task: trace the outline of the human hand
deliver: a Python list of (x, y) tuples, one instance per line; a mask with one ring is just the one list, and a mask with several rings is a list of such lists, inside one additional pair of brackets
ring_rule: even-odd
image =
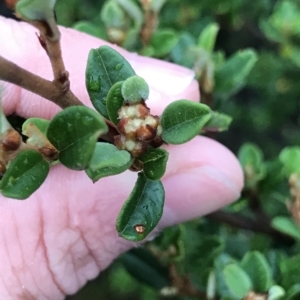
[[(106, 267), (121, 253), (136, 245), (118, 237), (115, 227), (116, 218), (124, 201), (131, 191), (137, 174), (129, 171), (116, 176), (104, 178), (94, 184), (84, 172), (72, 171), (58, 164), (51, 171), (43, 185), (29, 199), (22, 201), (13, 200), (0, 196), (0, 299), (63, 299), (66, 294), (74, 293)], [(166, 174), (163, 179), (166, 196), (163, 216), (152, 236), (159, 232), (162, 228), (209, 213), (237, 199), (243, 184), (243, 177), (241, 169), (234, 155), (222, 145), (210, 139), (200, 136), (183, 145), (166, 147), (170, 154)], [(165, 62), (139, 56), (115, 47), (131, 63), (137, 74), (143, 77), (148, 83), (151, 89), (150, 98), (147, 102), (154, 114), (159, 114), (167, 104), (176, 99), (186, 98), (195, 101), (199, 100), (198, 84), (193, 80), (193, 71)], [(24, 68), (47, 79), (52, 80), (52, 72), (50, 63), (35, 34), (36, 30), (29, 25), (0, 17), (0, 54)], [(89, 50), (107, 43), (70, 29), (60, 28), (62, 35), (62, 50), (66, 68), (70, 72), (71, 89), (79, 99), (87, 105), (92, 107), (85, 88), (85, 67)], [(52, 118), (60, 109), (56, 105), (38, 96), (7, 83), (2, 83), (3, 111), (8, 115), (14, 113), (25, 118), (33, 117)]]

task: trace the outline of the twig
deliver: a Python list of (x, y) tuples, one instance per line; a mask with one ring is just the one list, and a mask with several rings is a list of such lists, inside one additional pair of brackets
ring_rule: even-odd
[(141, 34), (141, 39), (144, 47), (148, 46), (154, 31), (157, 25), (158, 21), (158, 13), (153, 11), (150, 7), (150, 1), (145, 0), (141, 0), (141, 2), (144, 12), (144, 18), (145, 22), (140, 34)]
[(270, 224), (270, 220), (266, 222), (262, 220), (254, 220), (248, 217), (235, 213), (231, 213), (220, 210), (215, 212), (208, 215), (207, 217), (212, 220), (222, 223), (225, 223), (231, 226), (242, 229), (259, 233), (266, 234), (287, 244), (292, 244), (296, 241), (293, 238), (280, 232), (273, 228)]
[(44, 48), (49, 58), (52, 68), (54, 77), (54, 81), (57, 81), (57, 83), (66, 86), (64, 87), (70, 89), (69, 75), (65, 68), (64, 62), (63, 61), (61, 48), (60, 43), (60, 33), (58, 27), (54, 18), (51, 18), (46, 21), (29, 21), (29, 23), (38, 29), (40, 33), (39, 39), (42, 47)]
[(0, 80), (6, 81), (14, 84), (34, 93), (43, 97), (44, 98), (53, 102), (62, 108), (66, 108), (70, 106), (79, 105), (84, 105), (69, 89), (62, 88), (62, 86), (55, 83), (42, 78), (22, 68), (8, 60), (0, 56)]

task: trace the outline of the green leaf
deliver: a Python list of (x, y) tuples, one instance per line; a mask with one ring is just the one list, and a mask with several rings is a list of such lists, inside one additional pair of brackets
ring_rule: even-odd
[(167, 286), (170, 286), (171, 284), (168, 274), (168, 269), (161, 264), (160, 260), (156, 257), (149, 251), (144, 248), (138, 248), (130, 251), (126, 253), (121, 256), (121, 261), (124, 266), (129, 273), (139, 281), (137, 282), (142, 282), (156, 289), (161, 289)]
[(185, 66), (192, 69), (195, 63), (195, 55), (191, 55), (191, 50), (195, 44), (195, 38), (190, 34), (186, 32), (183, 32), (179, 37), (178, 43), (176, 45), (172, 50), (170, 54), (172, 61), (178, 64)]
[(108, 1), (105, 1), (103, 7), (101, 11), (101, 19), (107, 28), (121, 28), (125, 26), (126, 24), (126, 17), (124, 12), (120, 6), (116, 1), (112, 0)]
[(126, 59), (115, 50), (108, 46), (102, 46), (97, 49), (92, 49), (89, 54), (88, 59), (86, 71), (86, 86), (91, 100), (95, 108), (106, 118), (108, 118), (108, 115), (106, 107), (106, 98), (108, 93), (110, 89), (116, 82), (125, 80), (130, 77), (135, 75), (135, 73), (131, 66)]
[(207, 299), (215, 299), (216, 293), (216, 275), (215, 271), (210, 271), (208, 278), (207, 283), (206, 291)]
[(268, 39), (272, 40), (279, 43), (283, 43), (285, 42), (285, 38), (280, 31), (271, 24), (269, 20), (262, 19), (259, 23), (259, 26), (261, 30), (265, 35)]
[(162, 137), (165, 142), (172, 144), (181, 144), (186, 142), (198, 135), (204, 125), (208, 122), (211, 117), (211, 111), (209, 107), (203, 104), (186, 100), (180, 100), (173, 102), (166, 107), (161, 117), (161, 123), (163, 131), (162, 133)]
[(119, 174), (123, 172), (129, 168), (133, 162), (133, 159), (128, 151), (122, 150), (117, 149), (114, 145), (106, 143), (102, 143), (98, 142), (95, 149), (93, 156), (87, 169), (86, 170), (87, 175), (95, 182), (104, 177)]
[(56, 115), (50, 123), (48, 128), (47, 135), (50, 142), (60, 151), (59, 156), (60, 162), (70, 169), (79, 170), (83, 170), (88, 166), (93, 154), (97, 140), (101, 135), (105, 134), (108, 130), (106, 123), (102, 116), (92, 109), (84, 106), (73, 106), (63, 110)]
[(230, 264), (235, 264), (236, 262), (232, 257), (225, 252), (223, 251), (219, 256), (215, 257), (214, 262), (214, 269), (216, 272), (216, 276), (217, 290), (219, 291), (220, 295), (231, 297), (233, 295), (232, 294), (228, 287), (224, 276), (223, 271), (226, 266)]
[(250, 277), (253, 284), (253, 288), (255, 292), (260, 292), (262, 293), (268, 291), (272, 284), (272, 278), (271, 269), (265, 257), (261, 253), (257, 251), (252, 251), (254, 252), (248, 252), (243, 258), (241, 262), (241, 266), (247, 273), (249, 277)]
[(37, 118), (29, 118), (23, 123), (22, 128), (22, 134), (26, 135), (26, 128), (28, 124), (33, 124), (45, 135), (46, 135), (48, 127), (50, 123), (50, 121), (45, 119)]
[(279, 156), (279, 160), (283, 163), (284, 167), (283, 171), (285, 175), (289, 177), (292, 173), (300, 173), (300, 147), (298, 146), (295, 146), (291, 147), (286, 147), (280, 152)]
[(300, 284), (298, 283), (294, 285), (288, 290), (285, 300), (299, 300), (300, 298)]
[(263, 162), (263, 154), (260, 148), (254, 144), (249, 143), (244, 143), (239, 151), (238, 156), (240, 162), (244, 168), (248, 165), (251, 165), (255, 167), (256, 168), (260, 166)]
[(177, 43), (179, 39), (175, 31), (170, 29), (164, 29), (162, 30), (158, 30), (154, 32), (152, 36), (150, 41), (150, 45), (154, 48), (154, 56), (157, 57), (163, 57), (170, 53)]
[(57, 0), (42, 0), (44, 1), (36, 0), (19, 0), (16, 5), (16, 12), (20, 15), (25, 19), (34, 21), (37, 20), (42, 20), (40, 21), (48, 20), (54, 17), (54, 8), (56, 1)]
[(158, 245), (158, 247), (164, 251), (169, 250), (171, 246), (174, 251), (168, 255), (168, 259), (173, 261), (180, 262), (184, 260), (185, 258), (185, 245), (183, 239), (185, 231), (184, 229), (185, 229), (184, 225), (180, 224), (181, 225), (173, 226), (164, 229), (162, 233), (156, 238), (155, 237), (154, 243)]
[(165, 4), (167, 0), (153, 0), (150, 2), (151, 8), (151, 10), (158, 13), (164, 5)]
[(280, 300), (284, 298), (281, 298), (285, 295), (285, 291), (281, 286), (275, 285), (271, 287), (268, 292), (268, 296), (267, 300)]
[(290, 217), (279, 216), (272, 218), (271, 226), (277, 230), (294, 238), (298, 240), (300, 240), (300, 229), (296, 224)]
[(122, 86), (122, 92), (123, 98), (127, 101), (131, 103), (137, 103), (147, 99), (149, 95), (149, 87), (146, 81), (142, 78), (138, 76), (133, 76), (125, 80)]
[(157, 180), (161, 178), (164, 174), (166, 170), (166, 167), (169, 155), (167, 151), (161, 148), (150, 148), (149, 150), (140, 157), (138, 158), (144, 163), (143, 167), (143, 171), (146, 177), (151, 180)]
[(76, 23), (71, 27), (81, 32), (83, 32), (89, 34), (89, 35), (104, 39), (107, 39), (107, 36), (105, 30), (101, 27), (96, 25), (91, 22), (87, 21), (80, 21)]
[(243, 50), (236, 53), (225, 62), (221, 67), (216, 70), (215, 75), (215, 90), (217, 93), (224, 94), (226, 97), (239, 90), (245, 85), (247, 77), (254, 66), (257, 60), (257, 55), (252, 49), (246, 49), (248, 50)]
[(129, 0), (115, 0), (130, 17), (134, 22), (135, 24), (135, 28), (140, 28), (142, 25), (144, 21), (143, 13), (139, 6), (133, 1)]
[(126, 32), (126, 36), (121, 46), (127, 50), (132, 52), (139, 48), (141, 43), (140, 36), (140, 30), (135, 28), (131, 28)]
[(249, 277), (245, 271), (240, 267), (236, 264), (229, 264), (224, 268), (223, 273), (224, 278), (227, 285), (233, 296), (240, 298), (240, 299), (244, 297), (248, 294), (252, 287), (251, 279)]
[(116, 83), (110, 88), (110, 89), (107, 96), (106, 105), (107, 111), (110, 121), (117, 125), (119, 121), (119, 116), (118, 112), (123, 105), (124, 105), (124, 99), (122, 95), (121, 89), (124, 82), (125, 81), (120, 81)]
[[(299, 284), (300, 280), (300, 274), (299, 270), (300, 260), (300, 254), (297, 254), (297, 255), (290, 257), (284, 259), (280, 261), (280, 270), (282, 275), (281, 286), (286, 290), (288, 290), (291, 286), (295, 284)], [(298, 299), (300, 298), (296, 298), (294, 299)]]
[(43, 154), (45, 159), (50, 160), (52, 165), (59, 162), (57, 159), (59, 154), (57, 150), (50, 142), (47, 137), (47, 130), (51, 121), (43, 119), (35, 118), (30, 118), (23, 123), (22, 128), (22, 134), (28, 137), (26, 141), (26, 144)]
[(203, 128), (203, 131), (208, 132), (220, 132), (224, 131), (228, 129), (232, 121), (232, 117), (228, 115), (222, 113), (216, 112), (212, 112), (212, 116), (210, 120), (207, 122)]
[(260, 148), (254, 144), (248, 143), (244, 143), (246, 144), (243, 144), (238, 153), (238, 157), (244, 171), (246, 179), (246, 184), (251, 187), (256, 185), (256, 183), (264, 178), (266, 174), (266, 168), (264, 163), (263, 154)]
[(49, 164), (44, 160), (42, 155), (38, 152), (34, 150), (24, 150), (17, 155), (11, 162), (9, 166), (2, 179), (0, 187), (2, 194), (6, 197), (17, 199), (26, 199), (39, 188), (46, 178), (48, 174), (49, 170)]
[(140, 241), (146, 237), (156, 226), (161, 218), (163, 212), (164, 198), (164, 189), (162, 183), (159, 181), (152, 181), (146, 178), (146, 177), (143, 173), (139, 173), (137, 181), (133, 190), (123, 206), (117, 220), (117, 230), (120, 236), (128, 240), (135, 241)]
[(212, 24), (208, 24), (202, 31), (199, 37), (198, 42), (198, 46), (204, 49), (209, 52), (212, 52), (214, 48), (216, 40), (217, 35), (219, 30), (219, 25), (216, 23), (210, 23)]
[(194, 255), (190, 257), (193, 261), (195, 261), (201, 270), (212, 267), (214, 263), (214, 261), (224, 250), (225, 246), (224, 242), (219, 236), (215, 236), (211, 235), (212, 236), (203, 236), (199, 242), (200, 243), (195, 249), (195, 253)]

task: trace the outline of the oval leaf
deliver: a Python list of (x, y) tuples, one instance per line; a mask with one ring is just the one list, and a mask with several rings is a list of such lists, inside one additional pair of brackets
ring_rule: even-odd
[(300, 240), (300, 229), (294, 221), (289, 217), (279, 216), (272, 218), (271, 226), (277, 230), (294, 238), (297, 240)]
[(288, 290), (285, 300), (298, 300), (300, 297), (300, 284), (298, 283), (294, 285)]
[(131, 103), (137, 103), (147, 99), (149, 95), (149, 87), (146, 81), (142, 78), (138, 76), (133, 76), (124, 81), (124, 82), (122, 86), (122, 94), (125, 100)]
[(60, 151), (59, 158), (62, 164), (71, 169), (78, 170), (86, 169), (91, 159), (99, 136), (106, 133), (108, 129), (103, 117), (93, 110), (84, 106), (72, 106), (58, 113), (49, 124), (47, 135), (48, 139), (54, 146), (54, 147)]
[(89, 54), (88, 59), (86, 71), (86, 86), (91, 100), (94, 106), (103, 116), (107, 118), (109, 117), (107, 112), (106, 105), (106, 98), (108, 93), (110, 89), (116, 82), (125, 80), (130, 77), (136, 75), (133, 69), (127, 60), (115, 50), (107, 46), (102, 46), (97, 49), (92, 49)]
[(161, 119), (161, 124), (163, 129), (162, 136), (163, 140), (168, 143), (173, 144), (181, 144), (186, 142), (198, 135), (204, 125), (208, 122), (211, 117), (211, 111), (209, 107), (203, 104), (194, 102), (187, 100), (178, 100), (168, 105), (163, 112)]
[(198, 46), (204, 49), (209, 52), (212, 52), (214, 48), (218, 32), (219, 32), (219, 25), (216, 23), (210, 23), (212, 24), (208, 24), (202, 31), (199, 37), (198, 42)]
[(271, 269), (265, 257), (261, 253), (257, 251), (252, 251), (254, 252), (248, 252), (243, 258), (241, 262), (242, 267), (247, 273), (251, 279), (253, 284), (253, 289), (257, 292), (263, 292), (261, 293), (268, 291), (272, 284), (272, 276)]
[(164, 189), (162, 183), (159, 181), (149, 181), (143, 173), (139, 173), (137, 181), (134, 188), (129, 197), (124, 204), (118, 217), (116, 227), (120, 236), (128, 240), (135, 241), (141, 241), (153, 230), (161, 218), (163, 212), (164, 198)]
[(16, 5), (16, 11), (19, 15), (25, 19), (35, 21), (35, 20), (39, 20), (43, 21), (48, 20), (54, 17), (54, 8), (56, 1), (57, 0), (42, 0), (44, 1), (36, 0), (19, 0)]
[(221, 67), (216, 70), (215, 75), (215, 91), (228, 97), (230, 95), (236, 92), (244, 86), (246, 82), (247, 77), (257, 61), (258, 60), (257, 55), (252, 49), (242, 50), (237, 52), (228, 59)]
[(23, 123), (22, 128), (22, 134), (27, 136), (26, 132), (26, 128), (28, 124), (33, 124), (45, 135), (46, 135), (48, 127), (50, 123), (50, 121), (45, 119), (37, 118), (29, 118)]
[(24, 150), (17, 155), (11, 162), (9, 166), (2, 179), (0, 188), (3, 195), (10, 198), (19, 199), (26, 199), (39, 188), (46, 178), (49, 171), (49, 164), (44, 160), (42, 155), (38, 152), (34, 150)]
[(223, 273), (224, 278), (227, 285), (232, 294), (240, 299), (244, 298), (249, 292), (252, 288), (252, 284), (250, 279), (246, 272), (236, 264), (229, 264), (224, 268)]
[[(22, 133), (28, 137), (26, 141), (26, 144), (32, 147), (36, 150), (43, 154), (44, 158), (47, 160), (53, 161), (57, 160), (58, 156), (58, 152), (56, 148), (50, 143), (46, 136), (46, 132), (49, 124), (50, 124), (50, 121), (36, 118), (36, 120), (30, 119), (27, 120), (22, 127), (23, 132)], [(39, 121), (47, 121), (46, 123), (42, 122)], [(43, 131), (43, 132), (38, 128), (40, 127)], [(38, 124), (38, 126), (35, 125)]]
[(135, 25), (134, 27), (139, 29), (142, 25), (144, 21), (144, 15), (140, 7), (136, 2), (129, 0), (116, 0), (116, 1), (126, 14), (134, 21)]
[(170, 53), (177, 43), (179, 39), (178, 36), (174, 30), (170, 29), (158, 29), (153, 33), (151, 37), (150, 44), (154, 50), (154, 56), (159, 57), (163, 57)]
[(128, 151), (122, 150), (117, 149), (114, 145), (106, 143), (102, 143), (98, 142), (96, 146), (94, 153), (88, 168), (86, 170), (87, 175), (95, 182), (103, 177), (114, 175), (121, 173), (128, 169), (133, 163), (133, 159)]
[(91, 22), (87, 21), (79, 21), (73, 25), (73, 28), (79, 31), (89, 34), (89, 35), (104, 39), (108, 39), (107, 38), (105, 31), (102, 27), (97, 26)]
[(144, 248), (137, 248), (127, 252), (121, 256), (121, 261), (123, 265), (130, 274), (140, 282), (144, 283), (156, 289), (161, 289), (167, 286), (170, 286), (171, 284), (168, 273), (168, 269), (162, 265), (161, 261), (148, 250)]
[(232, 117), (231, 117), (228, 115), (221, 113), (217, 112), (213, 112), (212, 114), (212, 118), (206, 123), (203, 129), (204, 132), (220, 132), (224, 131), (228, 129), (232, 121)]
[(47, 38), (51, 38), (52, 41), (59, 41), (60, 37), (60, 34), (57, 26), (55, 17), (54, 12), (54, 7), (57, 0), (42, 0), (44, 1), (36, 0), (19, 0), (16, 4), (16, 8), (15, 8), (17, 16), (27, 21), (33, 21), (32, 25), (36, 26), (35, 22), (39, 22), (39, 26), (36, 27), (42, 26), (46, 31)]
[(147, 152), (140, 157), (138, 158), (144, 163), (143, 167), (143, 171), (146, 177), (151, 180), (157, 180), (161, 178), (164, 174), (166, 170), (166, 167), (168, 159), (169, 153), (165, 150), (161, 148), (151, 148), (147, 150)]
[(288, 178), (292, 173), (299, 173), (300, 171), (300, 147), (298, 146), (292, 146), (290, 147), (286, 147), (281, 151), (279, 155), (279, 159), (283, 164), (284, 165), (283, 172)]
[(266, 300), (279, 300), (283, 299), (283, 296), (285, 296), (285, 291), (281, 286), (275, 285), (271, 287), (268, 292), (268, 299)]
[(108, 115), (110, 120), (116, 125), (118, 124), (119, 120), (119, 116), (118, 112), (123, 105), (124, 103), (124, 99), (121, 91), (122, 85), (124, 81), (121, 81), (114, 84), (109, 91), (107, 97), (106, 106)]

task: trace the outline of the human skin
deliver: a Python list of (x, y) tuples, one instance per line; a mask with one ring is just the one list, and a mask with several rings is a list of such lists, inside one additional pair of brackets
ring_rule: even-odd
[[(27, 200), (21, 201), (0, 197), (0, 299), (11, 300), (22, 299), (64, 299), (65, 295), (75, 293), (89, 280), (95, 277), (113, 261), (118, 255), (136, 245), (118, 237), (115, 227), (116, 218), (124, 201), (130, 193), (134, 185), (137, 174), (129, 171), (116, 176), (104, 178), (93, 184), (84, 172), (72, 171), (60, 165), (51, 168), (50, 174), (40, 189)], [(166, 174), (163, 179), (166, 196), (163, 217), (151, 237), (159, 233), (164, 227), (179, 223), (209, 213), (226, 205), (238, 198), (243, 185), (243, 175), (238, 161), (230, 151), (216, 141), (203, 137), (198, 137), (183, 145), (165, 147), (170, 153)], [(199, 102), (199, 90), (192, 71), (172, 64), (132, 54), (117, 48), (131, 63), (137, 74), (145, 78), (151, 89), (150, 97), (147, 103), (153, 112), (159, 114), (167, 104), (177, 99), (188, 99)], [(0, 17), (0, 55), (16, 63), (26, 69), (47, 79), (52, 80), (52, 73), (50, 63), (36, 36), (36, 30), (29, 25)], [(92, 107), (85, 88), (85, 67), (89, 50), (98, 47), (106, 42), (66, 28), (60, 28), (62, 35), (62, 50), (66, 68), (70, 72), (71, 89), (83, 103)], [(25, 118), (31, 117), (52, 118), (60, 109), (56, 105), (38, 96), (7, 83), (2, 83), (2, 103), (4, 111), (7, 115), (15, 113)]]

